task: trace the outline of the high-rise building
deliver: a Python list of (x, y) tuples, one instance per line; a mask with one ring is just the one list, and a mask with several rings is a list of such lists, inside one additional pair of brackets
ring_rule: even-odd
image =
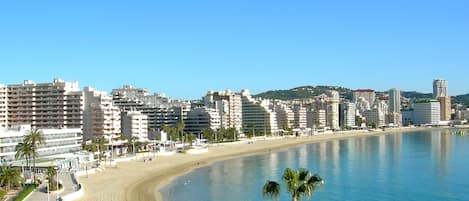
[(0, 128), (7, 128), (8, 126), (7, 109), (7, 87), (4, 85), (0, 84)]
[(341, 127), (346, 128), (350, 128), (355, 126), (356, 108), (355, 103), (348, 102), (344, 102), (339, 105), (339, 123)]
[(439, 79), (435, 79), (434, 81), (433, 79), (433, 95), (435, 99), (438, 99), (440, 97), (447, 97), (448, 95), (448, 94), (447, 90), (448, 84), (446, 80)]
[(443, 121), (447, 121), (451, 120), (451, 97), (447, 96), (445, 97), (439, 97), (438, 99), (440, 103), (440, 120)]
[(327, 101), (326, 113), (327, 113), (327, 121), (326, 125), (331, 129), (335, 130), (339, 130), (340, 129), (339, 120), (339, 93), (336, 91), (329, 91), (330, 96)]
[(204, 107), (200, 107), (202, 108), (196, 108), (190, 111), (185, 122), (185, 131), (189, 133), (196, 134), (201, 134), (203, 130), (209, 128), (213, 130), (217, 130), (217, 129), (221, 128), (221, 120), (218, 112), (216, 109)]
[(113, 101), (115, 105), (121, 109), (121, 111), (141, 111), (143, 114), (148, 116), (148, 128), (151, 130), (159, 130), (163, 125), (170, 126), (175, 126), (177, 122), (185, 120), (191, 108), (190, 102), (186, 101), (175, 100), (160, 94), (155, 94), (149, 95), (147, 90), (142, 88), (135, 88), (129, 85), (124, 85), (123, 88), (112, 90)]
[(276, 120), (277, 114), (269, 108), (269, 101), (265, 100), (256, 99), (252, 98), (248, 90), (242, 90), (241, 94), (242, 98), (242, 109), (243, 129), (244, 133), (248, 133), (254, 131), (256, 135), (262, 135), (273, 134), (278, 131), (277, 118)]
[(363, 114), (366, 119), (366, 122), (368, 126), (376, 127), (380, 127), (385, 126), (386, 120), (386, 115), (384, 111), (380, 108), (378, 107), (376, 107), (372, 109), (364, 112), (364, 114)]
[(433, 81), (433, 94), (434, 98), (440, 101), (440, 120), (443, 121), (447, 121), (451, 120), (451, 98), (448, 94), (447, 87), (448, 89), (448, 82), (445, 80), (439, 79), (437, 79)]
[(440, 120), (440, 102), (436, 100), (429, 99), (425, 99), (423, 100), (417, 100), (413, 105), (413, 121), (414, 125), (418, 125), (427, 124), (435, 125), (439, 124)]
[(356, 103), (358, 102), (359, 98), (363, 98), (366, 102), (368, 102), (370, 107), (374, 105), (376, 97), (375, 91), (370, 89), (360, 89), (353, 91), (353, 102)]
[(242, 105), (241, 96), (239, 93), (235, 93), (228, 90), (217, 92), (209, 91), (203, 99), (205, 106), (211, 108), (216, 109), (221, 119), (221, 128), (235, 128), (239, 132), (241, 132), (242, 124)]
[(133, 137), (138, 138), (138, 141), (148, 141), (148, 119), (147, 115), (142, 114), (140, 111), (126, 111), (128, 112), (123, 112), (121, 117), (122, 135), (127, 138), (129, 138)]
[(307, 109), (301, 104), (296, 104), (294, 105), (293, 106), (293, 115), (294, 113), (293, 126), (294, 128), (298, 128), (302, 129), (307, 128)]
[(274, 110), (277, 116), (277, 125), (278, 125), (280, 129), (294, 128), (294, 114), (290, 107), (285, 104), (280, 102), (276, 102), (273, 106), (273, 112)]
[(111, 97), (106, 94), (106, 92), (101, 92), (89, 87), (84, 87), (84, 96), (83, 129), (84, 139), (87, 140), (102, 136), (117, 138), (121, 133), (121, 128), (120, 111), (118, 107), (113, 104)]
[(401, 93), (399, 89), (395, 88), (389, 90), (389, 112), (392, 113), (400, 113), (401, 105)]
[(52, 83), (34, 83), (33, 81), (27, 80), (22, 84), (16, 84), (8, 85), (7, 93), (8, 105), (7, 109), (8, 113), (8, 126), (10, 127), (14, 125), (29, 124), (36, 128), (82, 128), (83, 110), (83, 100), (82, 93), (78, 86), (78, 82), (65, 82), (59, 79), (54, 79)]

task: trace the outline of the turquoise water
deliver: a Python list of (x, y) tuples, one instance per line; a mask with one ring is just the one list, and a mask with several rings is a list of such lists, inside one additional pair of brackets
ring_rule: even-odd
[[(288, 167), (295, 168), (305, 167), (314, 173), (319, 173), (325, 181), (325, 185), (319, 188), (310, 199), (316, 201), (342, 201), (346, 200), (355, 201), (393, 201), (397, 200), (416, 201), (469, 201), (469, 136), (459, 136), (451, 135), (449, 130), (441, 131), (427, 131), (404, 133), (339, 140), (301, 146), (278, 152), (241, 158), (218, 162), (208, 167), (197, 169), (190, 173), (180, 177), (163, 189), (162, 193), (165, 201), (259, 201), (264, 200), (261, 195), (261, 189), (266, 180), (275, 180), (280, 181), (283, 170)], [(289, 196), (283, 188), (280, 200), (290, 200)]]

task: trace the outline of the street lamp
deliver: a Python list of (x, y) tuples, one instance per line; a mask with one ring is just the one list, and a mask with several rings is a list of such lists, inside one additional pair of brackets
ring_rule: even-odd
[(59, 167), (57, 166), (53, 168), (56, 170), (56, 183), (57, 181), (56, 192), (57, 192), (56, 195), (56, 201), (59, 201), (59, 177), (58, 175), (59, 171)]

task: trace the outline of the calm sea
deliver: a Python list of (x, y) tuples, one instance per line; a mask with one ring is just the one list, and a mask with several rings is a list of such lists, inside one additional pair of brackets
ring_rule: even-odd
[[(208, 167), (197, 169), (190, 173), (180, 177), (163, 189), (163, 196), (165, 201), (258, 201), (265, 200), (261, 195), (261, 189), (266, 180), (275, 180), (280, 181), (284, 169), (288, 167), (296, 169), (302, 167), (309, 169), (312, 173), (319, 173), (325, 181), (325, 185), (316, 190), (310, 200), (337, 201), (394, 201), (399, 200), (414, 201), (469, 201), (469, 136), (463, 136), (451, 135), (451, 130), (436, 130), (393, 134), (332, 141), (301, 146), (278, 152), (234, 159), (215, 163)], [(282, 188), (280, 200), (290, 200), (289, 194)]]

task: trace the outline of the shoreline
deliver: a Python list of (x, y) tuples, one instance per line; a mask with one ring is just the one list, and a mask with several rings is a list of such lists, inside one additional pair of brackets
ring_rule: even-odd
[(434, 128), (406, 128), (390, 129), (384, 131), (356, 132), (345, 133), (337, 132), (329, 134), (301, 137), (297, 137), (277, 139), (259, 140), (252, 144), (243, 143), (233, 144), (217, 144), (209, 147), (209, 152), (197, 155), (183, 154), (176, 154), (172, 156), (158, 156), (153, 162), (145, 163), (141, 160), (135, 160), (128, 162), (119, 163), (117, 168), (107, 168), (105, 172), (97, 174), (87, 178), (81, 178), (80, 180), (84, 185), (84, 196), (79, 200), (120, 200), (124, 201), (145, 200), (150, 200), (163, 201), (162, 195), (160, 191), (178, 177), (186, 174), (197, 168), (205, 167), (217, 162), (237, 158), (268, 153), (272, 151), (279, 151), (304, 145), (335, 140), (374, 136), (391, 134), (403, 132), (433, 130), (448, 129), (448, 127)]

